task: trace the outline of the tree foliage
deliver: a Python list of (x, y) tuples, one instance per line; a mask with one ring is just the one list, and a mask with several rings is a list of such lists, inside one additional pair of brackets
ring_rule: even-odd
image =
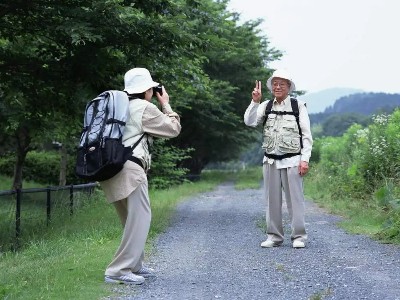
[(322, 124), (322, 134), (325, 136), (340, 136), (345, 133), (348, 128), (355, 124), (360, 124), (358, 125), (366, 126), (370, 122), (370, 118), (366, 116), (358, 114), (352, 113), (346, 113), (344, 114), (338, 114), (332, 115), (325, 120)]
[[(244, 110), (248, 104), (254, 80), (266, 78), (270, 73), (268, 63), (280, 57), (280, 52), (270, 47), (267, 39), (257, 30), (260, 20), (239, 24), (238, 15), (226, 11), (227, 1), (197, 0), (146, 0), (134, 1), (112, 0), (67, 0), (63, 1), (47, 0), (5, 0), (0, 5), (0, 141), (7, 141), (7, 146), (0, 149), (3, 153), (8, 150), (16, 156), (13, 188), (21, 187), (22, 177), (22, 168), (27, 153), (44, 142), (55, 140), (60, 141), (72, 155), (82, 125), (83, 111), (86, 102), (105, 89), (121, 89), (123, 85), (123, 74), (132, 67), (147, 67), (156, 79), (163, 83), (171, 97), (171, 104), (182, 116), (183, 129), (180, 136), (161, 145), (166, 149), (194, 149), (189, 158), (180, 163), (179, 167), (188, 169), (192, 172), (199, 173), (207, 162), (230, 159), (239, 155), (242, 148), (254, 137), (246, 131), (242, 121)], [(186, 153), (182, 152), (181, 158), (186, 158)]]

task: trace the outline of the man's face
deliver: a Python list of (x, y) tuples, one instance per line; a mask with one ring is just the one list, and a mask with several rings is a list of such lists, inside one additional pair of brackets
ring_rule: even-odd
[(275, 77), (277, 78), (273, 78), (272, 82), (271, 82), (273, 94), (278, 101), (282, 101), (283, 100), (288, 96), (290, 88), (290, 83), (288, 80), (281, 78)]

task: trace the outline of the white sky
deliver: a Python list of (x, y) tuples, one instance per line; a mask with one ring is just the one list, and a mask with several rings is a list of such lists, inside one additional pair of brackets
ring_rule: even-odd
[(281, 60), (270, 64), (271, 69), (284, 68), (290, 72), (298, 90), (305, 90), (309, 92), (316, 92), (331, 88), (340, 87), (361, 89), (365, 91), (395, 93), (400, 93), (400, 0), (240, 0), (230, 0), (228, 10), (240, 13), (242, 20), (261, 18), (265, 20), (260, 28), (270, 41), (270, 45), (284, 53)]

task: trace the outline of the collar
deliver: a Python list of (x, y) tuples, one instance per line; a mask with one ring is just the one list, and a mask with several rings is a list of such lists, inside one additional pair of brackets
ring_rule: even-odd
[(275, 105), (285, 105), (290, 101), (290, 95), (289, 95), (279, 104), (278, 101), (277, 102), (276, 98), (274, 98), (273, 103)]

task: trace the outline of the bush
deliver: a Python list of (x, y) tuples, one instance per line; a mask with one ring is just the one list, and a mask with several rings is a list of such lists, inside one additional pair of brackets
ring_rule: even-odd
[(310, 162), (318, 163), (320, 161), (322, 140), (319, 138), (318, 138), (313, 141), (312, 153), (311, 154)]
[(186, 174), (188, 170), (184, 168), (180, 168), (176, 165), (184, 159), (189, 158), (189, 154), (193, 149), (188, 149), (184, 150), (171, 146), (166, 146), (166, 139), (156, 139), (154, 144), (154, 148), (152, 154), (152, 163), (150, 171), (148, 175), (149, 181), (149, 186), (153, 189), (162, 189), (166, 188), (182, 183), (185, 179), (184, 175)]
[[(58, 185), (59, 183), (60, 161), (60, 156), (58, 152), (52, 151), (45, 152), (43, 151), (31, 151), (27, 154), (23, 170), (23, 176), (24, 180), (34, 181), (41, 184)], [(13, 176), (15, 164), (15, 157), (8, 156), (0, 158), (0, 166), (1, 174), (11, 177)], [(74, 165), (75, 161), (70, 157), (67, 168), (67, 182), (73, 183), (76, 182), (76, 177), (74, 173)]]
[[(151, 169), (148, 175), (150, 188), (162, 189), (182, 183), (185, 179), (185, 175), (188, 170), (178, 166), (181, 161), (188, 158), (192, 149), (186, 149), (182, 150), (172, 146), (168, 146), (166, 139), (156, 139), (152, 155), (152, 162)], [(47, 185), (59, 185), (60, 161), (60, 153), (56, 151), (30, 151), (27, 155), (23, 169), (23, 176), (24, 180), (33, 181)], [(12, 177), (14, 172), (15, 162), (15, 157), (10, 155), (5, 157), (0, 158), (0, 174)], [(68, 157), (67, 172), (67, 184), (72, 184), (83, 183), (86, 182), (75, 175), (75, 158), (71, 153)]]
[(379, 237), (383, 239), (400, 240), (400, 141), (400, 110), (396, 110), (392, 115), (382, 115), (373, 116), (372, 122), (368, 127), (364, 128), (359, 125), (353, 125), (340, 137), (330, 137), (322, 138), (319, 142), (320, 160), (317, 166), (325, 195), (329, 193), (334, 203), (347, 199), (353, 204), (359, 202), (363, 208), (369, 207), (386, 220)]

